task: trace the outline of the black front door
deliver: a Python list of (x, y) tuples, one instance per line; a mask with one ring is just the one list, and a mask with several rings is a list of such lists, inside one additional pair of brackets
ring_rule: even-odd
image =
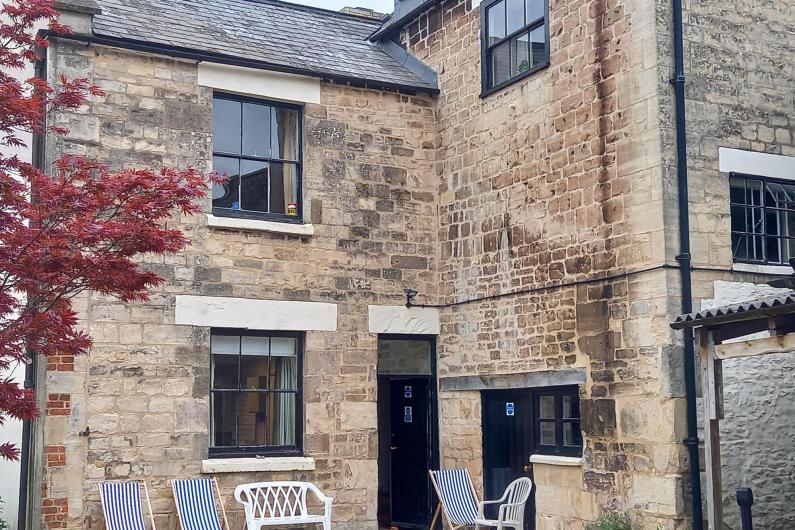
[(428, 525), (431, 504), (428, 471), (432, 466), (431, 425), (431, 397), (430, 378), (390, 378), (390, 415), (391, 431), (390, 438), (391, 514), (392, 524), (403, 527)]
[[(509, 483), (522, 476), (532, 477), (532, 467), (529, 462), (533, 446), (532, 442), (533, 430), (532, 420), (533, 416), (531, 393), (526, 390), (495, 390), (482, 392), (482, 411), (484, 490), (485, 500), (495, 500), (501, 497)], [(525, 530), (533, 530), (535, 526), (535, 488), (525, 511)], [(497, 513), (486, 513), (487, 517), (496, 518)]]

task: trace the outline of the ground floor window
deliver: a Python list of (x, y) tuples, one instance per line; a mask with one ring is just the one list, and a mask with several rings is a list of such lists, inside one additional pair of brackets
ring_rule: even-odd
[(579, 393), (578, 388), (574, 386), (545, 390), (537, 390), (533, 392), (533, 396), (535, 416), (535, 442), (534, 453), (539, 454), (573, 456), (582, 456), (582, 440), (580, 418)]
[(301, 450), (302, 426), (301, 374), (303, 341), (301, 334), (277, 333), (259, 333), (217, 329), (212, 331), (211, 340), (212, 373), (211, 378), (211, 442), (210, 453), (216, 455), (257, 454), (299, 454)]

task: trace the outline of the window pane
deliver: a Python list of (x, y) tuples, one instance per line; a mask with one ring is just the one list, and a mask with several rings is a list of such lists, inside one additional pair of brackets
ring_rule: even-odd
[(505, 42), (492, 50), (492, 69), (491, 73), (493, 85), (497, 85), (509, 79), (511, 70), (510, 65), (510, 42)]
[(282, 390), (297, 390), (297, 361), (296, 357), (281, 357), (271, 357), (271, 379), (270, 388)]
[(213, 207), (218, 208), (240, 209), (239, 190), (240, 183), (239, 174), (239, 160), (225, 157), (214, 157), (213, 162), (213, 170), (218, 173), (227, 177), (227, 181), (222, 184), (213, 184)]
[(507, 35), (506, 31), (505, 8), (505, 2), (499, 2), (487, 10), (488, 28), (488, 41), (489, 45), (493, 44)]
[(241, 353), (245, 355), (262, 355), (267, 356), (269, 352), (269, 337), (253, 336), (242, 336)]
[(763, 209), (759, 208), (746, 208), (745, 212), (746, 216), (746, 231), (753, 233), (762, 234), (764, 226), (763, 223)]
[(238, 354), (240, 350), (240, 336), (236, 335), (214, 335), (211, 338), (211, 353), (216, 354)]
[(243, 137), (242, 138), (243, 154), (250, 156), (263, 157), (271, 157), (270, 145), (271, 117), (272, 107), (260, 104), (250, 103), (243, 103), (242, 110)]
[(528, 43), (529, 35), (525, 33), (511, 40), (511, 58), (512, 68), (511, 75), (516, 76), (530, 69), (529, 56), (529, 47)]
[(263, 212), (268, 212), (269, 164), (266, 162), (243, 160), (241, 162), (241, 208), (245, 210)]
[(214, 152), (218, 152), (235, 154), (239, 154), (241, 149), (241, 102), (216, 98), (213, 102), (213, 127), (214, 131), (213, 142), (213, 148)]
[(506, 35), (512, 34), (513, 32), (517, 31), (525, 25), (524, 6), (525, 0), (506, 0), (507, 2), (506, 6), (507, 10), (507, 28)]
[(556, 442), (555, 423), (553, 422), (540, 422), (540, 445), (556, 446)]
[(295, 356), (297, 352), (297, 339), (288, 337), (271, 337), (271, 356)]
[(235, 354), (214, 354), (212, 360), (213, 364), (212, 385), (212, 389), (238, 389), (238, 369), (239, 355)]
[(762, 206), (762, 182), (758, 180), (746, 179), (746, 204), (758, 206)]
[(563, 442), (565, 446), (578, 447), (582, 445), (580, 424), (577, 422), (567, 422), (563, 424)]
[(539, 396), (539, 417), (542, 419), (555, 419), (555, 397), (549, 395), (543, 396)]
[(731, 215), (731, 230), (737, 232), (744, 232), (748, 231), (745, 223), (746, 219), (745, 207), (736, 205), (730, 207)]
[(236, 408), (236, 393), (231, 392), (223, 393), (215, 392), (212, 394), (213, 424), (212, 428), (213, 434), (212, 444), (216, 447), (223, 446), (236, 446), (235, 426)]
[(745, 204), (745, 179), (736, 178), (735, 176), (730, 179), (730, 202), (740, 204)]
[(526, 23), (529, 24), (535, 21), (544, 16), (544, 0), (526, 0)]
[(766, 206), (785, 209), (795, 209), (795, 187), (789, 185), (776, 182), (766, 182), (767, 195), (770, 200), (766, 202)]
[(545, 26), (543, 25), (530, 32), (531, 64), (533, 67), (537, 65), (545, 63), (547, 59), (546, 44)]
[(238, 437), (240, 446), (261, 446), (267, 444), (267, 417), (266, 408), (267, 394), (256, 392), (244, 392), (239, 395), (240, 416)]
[(240, 388), (244, 390), (261, 390), (268, 389), (269, 361), (267, 355), (243, 355), (240, 359)]
[(577, 419), (580, 417), (579, 404), (579, 398), (574, 396), (566, 395), (562, 396), (563, 404), (563, 419)]
[(268, 414), (271, 419), (269, 426), (270, 429), (269, 434), (270, 445), (279, 446), (292, 446), (296, 444), (295, 440), (296, 412), (296, 403), (295, 394), (289, 393), (274, 392), (268, 394)]
[(270, 184), (271, 188), (270, 201), (270, 212), (286, 214), (293, 216), (298, 216), (298, 166), (294, 163), (270, 163)]
[(298, 113), (296, 110), (273, 107), (272, 112), (271, 149), (273, 158), (297, 161), (299, 152), (298, 123)]
[(378, 353), (377, 370), (378, 374), (432, 374), (431, 363), (431, 343), (427, 341), (415, 340), (398, 340), (380, 339), (378, 343)]
[(745, 235), (732, 234), (732, 242), (733, 256), (735, 259), (742, 260), (748, 259), (747, 243), (747, 239)]

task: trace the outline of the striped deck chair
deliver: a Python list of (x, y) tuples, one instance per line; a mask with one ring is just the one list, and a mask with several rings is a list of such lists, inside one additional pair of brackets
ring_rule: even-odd
[(439, 500), (437, 508), (429, 529), (434, 529), (440, 513), (450, 529), (455, 530), (466, 527), (475, 527), (479, 512), (479, 506), (477, 497), (468, 469), (442, 469), (435, 471), (429, 471), (431, 480)]
[(141, 487), (143, 486), (151, 520), (151, 530), (156, 529), (147, 487), (145, 482), (103, 482), (98, 485), (103, 512), (106, 524), (106, 530), (146, 530), (142, 508)]
[(217, 481), (214, 477), (213, 479), (172, 480), (172, 486), (178, 517), (182, 530), (222, 530), (215, 501), (214, 490), (217, 495), (226, 530), (230, 529)]

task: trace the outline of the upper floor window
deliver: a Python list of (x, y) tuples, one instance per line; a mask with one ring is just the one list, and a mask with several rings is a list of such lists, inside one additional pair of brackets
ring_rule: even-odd
[(548, 65), (549, 56), (547, 14), (548, 10), (546, 0), (495, 0), (483, 3), (481, 12), (482, 30), (482, 66), (483, 96), (512, 83)]
[(300, 334), (240, 332), (229, 330), (213, 330), (211, 337), (212, 370), (211, 379), (211, 436), (210, 453), (217, 455), (254, 454), (299, 454), (301, 450), (302, 428), (301, 374), (302, 338)]
[(540, 454), (571, 456), (582, 456), (582, 442), (579, 397), (578, 387), (574, 386), (555, 389), (546, 389), (534, 391), (535, 427), (535, 441), (534, 454)]
[(228, 176), (228, 181), (222, 185), (215, 185), (213, 189), (213, 215), (269, 219), (295, 222), (300, 221), (302, 209), (301, 184), (301, 107), (227, 95), (217, 94), (214, 98), (214, 113), (213, 163), (215, 171)]
[(790, 182), (733, 173), (730, 176), (731, 234), (734, 260), (740, 262), (780, 265), (788, 265), (789, 259), (795, 256), (795, 186)]

